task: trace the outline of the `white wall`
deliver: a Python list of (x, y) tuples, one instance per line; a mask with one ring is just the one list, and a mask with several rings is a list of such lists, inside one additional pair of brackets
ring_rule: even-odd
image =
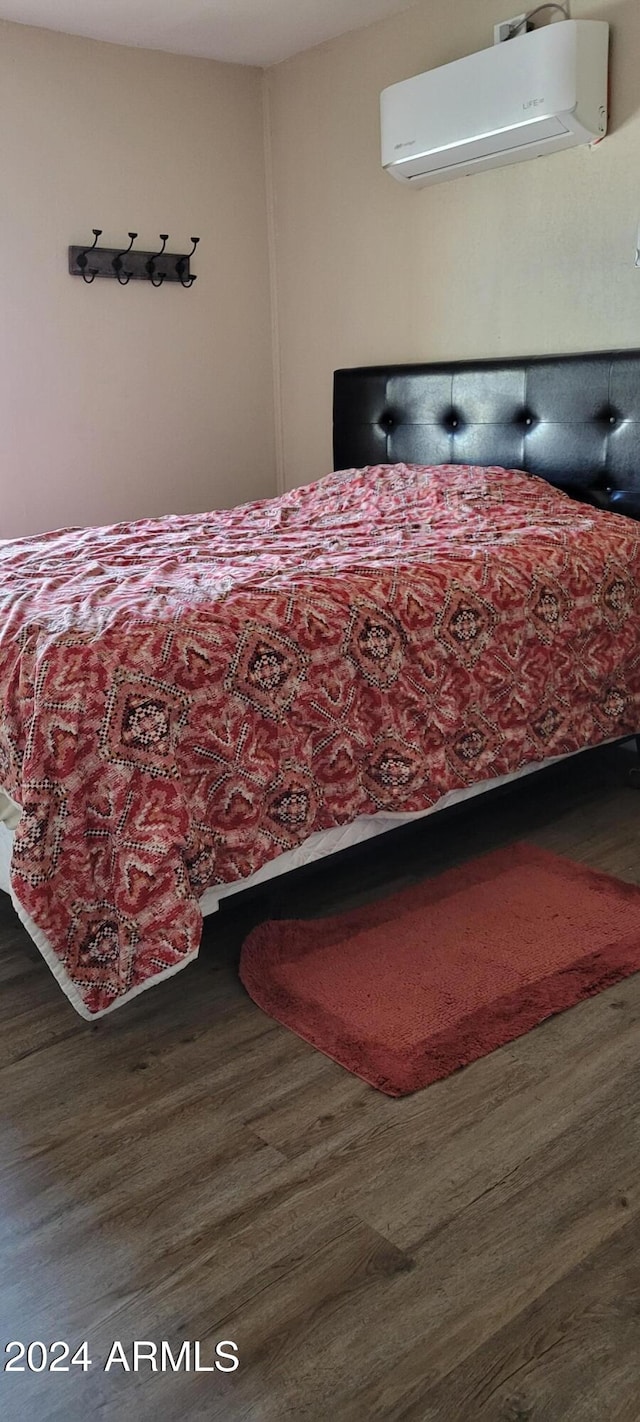
[(491, 44), (494, 22), (514, 12), (493, 0), (424, 0), (389, 20), (333, 41), (270, 70), (267, 76), (271, 139), (284, 483), (290, 487), (319, 476), (331, 467), (331, 380), (334, 367), (353, 364), (640, 346), (640, 274), (633, 261), (640, 206), (640, 93), (637, 77), (640, 54), (640, 3), (636, 0), (572, 0), (572, 18), (606, 18), (612, 23), (611, 134), (595, 150), (581, 149), (413, 192), (401, 186), (380, 170), (378, 96), (384, 86)]
[[(119, 47), (0, 22), (0, 538), (72, 523), (92, 523), (225, 505), (275, 493), (272, 384), (261, 73), (257, 70)], [(159, 231), (171, 233), (170, 250), (189, 250), (191, 233), (200, 235), (194, 289), (96, 281), (90, 287), (67, 273), (67, 244), (91, 240), (91, 227), (104, 227), (104, 245), (125, 245), (129, 228), (139, 230), (139, 247), (157, 248)]]

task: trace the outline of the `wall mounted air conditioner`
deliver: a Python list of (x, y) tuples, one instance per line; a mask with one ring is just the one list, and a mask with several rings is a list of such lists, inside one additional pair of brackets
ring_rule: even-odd
[(385, 89), (381, 95), (382, 166), (397, 179), (417, 187), (554, 152), (601, 138), (606, 131), (607, 111), (608, 23), (600, 21), (566, 21), (556, 22)]

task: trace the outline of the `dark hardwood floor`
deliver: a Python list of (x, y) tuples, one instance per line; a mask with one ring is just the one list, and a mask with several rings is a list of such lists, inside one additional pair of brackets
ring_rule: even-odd
[[(273, 887), (267, 896), (232, 901), (207, 926), (199, 963), (98, 1024), (84, 1024), (71, 1009), (4, 899), (0, 905), (0, 1343), (67, 1340), (73, 1350), (86, 1339), (92, 1367), (61, 1373), (0, 1374), (0, 1419), (76, 1419), (250, 1419), (260, 1422), (390, 1419), (435, 1422), (637, 1422), (640, 1417), (640, 974), (416, 1096), (394, 1102), (372, 1091), (261, 1014), (238, 985), (235, 968), (242, 935), (265, 914), (311, 915), (346, 906), (508, 841), (523, 838), (640, 883), (640, 791), (628, 787), (629, 754), (621, 748), (585, 757), (482, 801)], [(133, 1340), (201, 1343), (201, 1362), (211, 1367), (217, 1340), (235, 1340), (241, 1364), (235, 1373), (103, 1370), (111, 1345), (119, 1339), (130, 1362)]]

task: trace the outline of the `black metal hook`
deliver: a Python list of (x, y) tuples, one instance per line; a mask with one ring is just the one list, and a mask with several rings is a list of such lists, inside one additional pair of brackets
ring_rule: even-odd
[(181, 257), (176, 263), (176, 271), (182, 285), (185, 289), (189, 289), (197, 279), (197, 275), (192, 275), (185, 280), (184, 276), (186, 269), (188, 263), (195, 253), (200, 238), (191, 236), (191, 240), (193, 244), (192, 251), (188, 254)]
[(156, 273), (155, 269), (156, 261), (163, 255), (168, 239), (168, 234), (159, 234), (162, 244), (160, 251), (156, 253), (149, 259), (145, 265), (150, 281), (154, 287), (159, 288), (163, 283), (165, 279), (166, 273)]
[(102, 235), (102, 229), (92, 229), (94, 236), (94, 242), (80, 253), (77, 258), (77, 265), (86, 284), (91, 284), (97, 275), (97, 269), (89, 269), (90, 275), (87, 275), (85, 269), (88, 264), (88, 254), (96, 248), (99, 237)]
[(116, 274), (119, 284), (123, 285), (127, 285), (133, 274), (132, 272), (125, 272), (123, 269), (123, 259), (132, 249), (134, 240), (138, 237), (138, 233), (129, 231), (128, 235), (130, 239), (129, 246), (125, 249), (117, 254), (112, 262), (112, 266)]

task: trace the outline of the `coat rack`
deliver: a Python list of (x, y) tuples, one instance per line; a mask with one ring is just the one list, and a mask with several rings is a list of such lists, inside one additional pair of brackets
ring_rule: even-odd
[(166, 252), (166, 244), (169, 239), (168, 234), (160, 234), (161, 248), (155, 252), (135, 250), (133, 245), (138, 235), (132, 231), (128, 233), (129, 243), (123, 249), (99, 247), (98, 240), (102, 234), (102, 229), (93, 229), (94, 242), (87, 246), (70, 246), (68, 250), (69, 256), (69, 271), (71, 275), (81, 276), (86, 284), (92, 284), (96, 277), (116, 279), (121, 286), (127, 286), (130, 280), (143, 280), (158, 288), (167, 283), (179, 283), (188, 290), (198, 278), (190, 272), (190, 262), (200, 241), (199, 237), (191, 237), (192, 249), (187, 255)]

